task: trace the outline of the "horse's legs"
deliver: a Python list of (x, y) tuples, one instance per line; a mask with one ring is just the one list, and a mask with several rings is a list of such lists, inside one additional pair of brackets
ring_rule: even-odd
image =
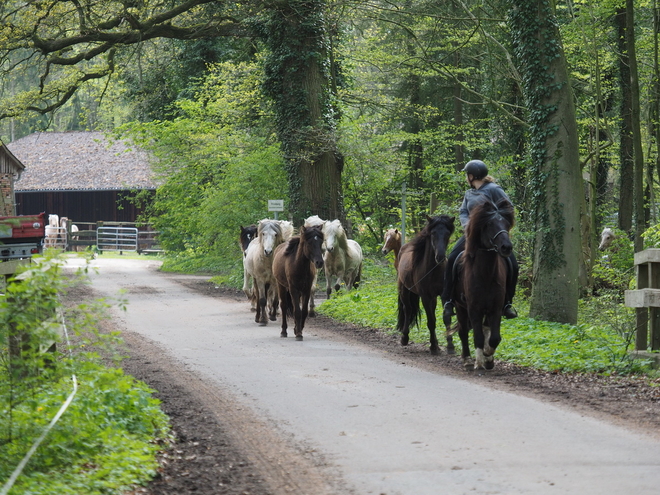
[(288, 292), (288, 289), (278, 283), (278, 290), (280, 302), (281, 318), (282, 316), (281, 332), (280, 336), (284, 338), (287, 337), (287, 327), (288, 329), (287, 318), (288, 308), (290, 296)]
[(256, 305), (255, 322), (259, 323), (260, 322), (261, 314), (260, 295), (259, 290), (259, 286), (255, 281), (253, 288), (253, 295), (255, 299), (256, 303)]
[(317, 283), (317, 278), (318, 274), (315, 274), (314, 277), (311, 290), (309, 306), (309, 311), (308, 316), (311, 317), (316, 317), (315, 308), (314, 293), (316, 289)]
[(303, 309), (301, 306), (301, 299), (300, 294), (296, 291), (295, 293), (291, 293), (291, 297), (292, 301), (294, 316), (294, 334), (297, 341), (303, 340), (302, 331), (302, 327), (304, 323), (303, 316), (303, 310), (306, 317), (307, 311), (307, 306)]
[(259, 291), (259, 298), (258, 303), (257, 318), (254, 320), (261, 326), (267, 326), (267, 305), (268, 295), (269, 289), (271, 284), (265, 283), (264, 285), (260, 284)]
[(436, 316), (437, 296), (430, 297), (426, 296), (422, 298), (422, 303), (426, 312), (427, 324), (430, 336), (430, 351), (432, 355), (437, 355), (439, 351), (439, 347), (436, 332)]
[(401, 328), (402, 335), (401, 340), (401, 345), (408, 345), (409, 341), (409, 333), (410, 327), (413, 321), (413, 316), (419, 307), (419, 296), (403, 286), (399, 292), (399, 311), (403, 311), (403, 324)]
[(458, 329), (459, 337), (461, 341), (462, 349), (462, 357), (464, 366), (467, 367), (471, 366), (470, 359), (469, 334), (470, 327), (469, 320), (466, 309), (457, 305), (456, 307), (457, 319), (459, 328)]
[(483, 315), (478, 313), (470, 313), (470, 319), (473, 329), (473, 337), (475, 348), (475, 360), (474, 369), (486, 369), (486, 361), (484, 353), (484, 349), (485, 339), (483, 321)]
[(302, 296), (300, 312), (301, 312), (299, 330), (299, 335), (300, 336), (296, 335), (296, 340), (303, 340), (303, 336), (302, 334), (306, 319), (308, 314), (309, 294), (303, 294)]
[(485, 342), (484, 347), (485, 365), (486, 369), (490, 370), (494, 368), (494, 354), (501, 340), (500, 323), (501, 325), (501, 315), (497, 314), (495, 315), (491, 315), (487, 318), (489, 327), (485, 327)]

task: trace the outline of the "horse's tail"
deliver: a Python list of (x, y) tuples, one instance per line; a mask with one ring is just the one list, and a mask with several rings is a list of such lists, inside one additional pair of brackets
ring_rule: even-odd
[(398, 303), (397, 326), (397, 331), (403, 331), (406, 326), (406, 312), (410, 312), (410, 322), (408, 327), (418, 325), (419, 318), (421, 310), (419, 303), (419, 296), (418, 296), (401, 285), (398, 292)]

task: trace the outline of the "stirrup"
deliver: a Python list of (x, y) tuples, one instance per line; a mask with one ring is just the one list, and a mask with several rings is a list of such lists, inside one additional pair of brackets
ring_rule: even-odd
[(511, 303), (507, 303), (504, 307), (502, 311), (502, 315), (506, 318), (508, 319), (512, 319), (518, 317), (518, 315), (516, 311), (513, 307)]
[(451, 316), (455, 315), (453, 302), (451, 300), (446, 302), (443, 306), (443, 316), (447, 316), (447, 317), (451, 318)]

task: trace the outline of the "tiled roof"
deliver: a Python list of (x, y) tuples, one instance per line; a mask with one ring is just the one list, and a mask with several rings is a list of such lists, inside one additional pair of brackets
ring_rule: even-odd
[(110, 145), (102, 132), (44, 132), (29, 135), (6, 145), (13, 155), (19, 159), (26, 167), (15, 185), (15, 192), (54, 190), (118, 190), (134, 188), (143, 189), (155, 188), (156, 184), (149, 164), (149, 156), (146, 152), (121, 141)]

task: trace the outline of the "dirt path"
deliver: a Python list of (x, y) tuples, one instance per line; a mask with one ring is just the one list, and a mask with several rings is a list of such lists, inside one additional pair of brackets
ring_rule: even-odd
[[(148, 487), (136, 493), (169, 494), (180, 493), (245, 493), (256, 494), (373, 493), (361, 490), (355, 483), (347, 483), (334, 458), (282, 430), (281, 425), (272, 424), (225, 390), (218, 389), (189, 365), (182, 364), (152, 340), (133, 332), (125, 332), (125, 338), (130, 356), (123, 364), (127, 372), (148, 383), (157, 390), (165, 411), (171, 416), (177, 440), (173, 449), (164, 456), (161, 476)], [(446, 355), (431, 357), (425, 345), (416, 344), (401, 349), (396, 338), (376, 331), (337, 324), (325, 318), (317, 318), (305, 330), (320, 339), (341, 342), (357, 349), (374, 349), (388, 359), (409, 368), (456, 377), (506, 392), (510, 391), (550, 401), (589, 417), (593, 416), (642, 432), (657, 431), (660, 425), (657, 388), (637, 379), (618, 379), (538, 373), (507, 366), (499, 366), (494, 373), (477, 375), (463, 371), (457, 358)], [(193, 292), (248, 307), (242, 297), (234, 293), (221, 291), (199, 278), (160, 275), (183, 285)], [(462, 471), (466, 479), (465, 491), (450, 490), (442, 493), (468, 493), (469, 479), (480, 474), (474, 468), (467, 466), (460, 454), (454, 454), (450, 468), (453, 481)], [(534, 493), (592, 493), (582, 487), (572, 491), (548, 474), (545, 484), (534, 484)], [(140, 293), (158, 298), (159, 289), (134, 281), (129, 287), (129, 295)], [(409, 491), (391, 484), (387, 495), (398, 493), (427, 493), (422, 490)], [(514, 484), (515, 490), (503, 491), (501, 486), (491, 491), (502, 493), (526, 493)], [(474, 485), (477, 493), (484, 493), (489, 485), (485, 482)], [(424, 442), (411, 439), (414, 448), (424, 448)], [(123, 324), (121, 316), (114, 323), (121, 328)], [(414, 480), (406, 480), (410, 487), (414, 486)], [(645, 489), (637, 489), (635, 493), (645, 493)], [(657, 468), (646, 465), (644, 470)]]

